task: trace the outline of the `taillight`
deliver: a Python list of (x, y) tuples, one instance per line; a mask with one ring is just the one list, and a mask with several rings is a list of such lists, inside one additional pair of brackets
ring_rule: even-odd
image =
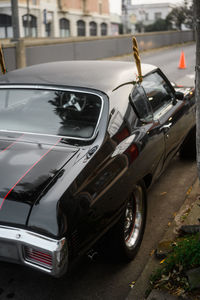
[(123, 141), (125, 139), (130, 136), (130, 132), (128, 128), (126, 127), (124, 127), (120, 132), (116, 132), (118, 133), (112, 138), (118, 143), (119, 143)]
[(52, 255), (48, 253), (32, 248), (33, 247), (24, 246), (24, 252), (25, 260), (31, 263), (36, 264), (43, 267), (50, 269), (52, 269)]
[(139, 153), (137, 146), (135, 144), (131, 144), (133, 145), (129, 146), (125, 152), (125, 153), (128, 157), (129, 158), (129, 162), (131, 163), (138, 157)]

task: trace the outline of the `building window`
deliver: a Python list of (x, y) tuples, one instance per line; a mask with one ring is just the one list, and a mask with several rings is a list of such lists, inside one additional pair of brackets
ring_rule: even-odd
[(24, 32), (24, 36), (26, 37), (28, 36), (33, 37), (37, 37), (37, 18), (35, 16), (26, 14), (22, 16)]
[(63, 37), (69, 37), (70, 35), (70, 24), (69, 20), (65, 19), (66, 18), (61, 18), (59, 22), (60, 24), (60, 36)]
[(94, 22), (90, 22), (89, 26), (90, 24), (90, 36), (96, 36), (97, 34), (97, 24)]
[(102, 23), (101, 26), (101, 35), (103, 36), (107, 35), (107, 24), (106, 23)]
[(161, 19), (162, 17), (162, 16), (161, 12), (157, 12), (156, 14), (155, 12), (155, 20)]
[(77, 21), (77, 35), (80, 36), (85, 36), (86, 35), (85, 22), (81, 20)]
[(12, 19), (11, 16), (4, 14), (0, 14), (0, 38), (9, 38), (13, 37), (12, 23)]
[(45, 24), (45, 35), (46, 37), (50, 37), (51, 35), (51, 22), (49, 22)]
[(149, 19), (149, 14), (145, 12), (145, 21), (148, 21)]

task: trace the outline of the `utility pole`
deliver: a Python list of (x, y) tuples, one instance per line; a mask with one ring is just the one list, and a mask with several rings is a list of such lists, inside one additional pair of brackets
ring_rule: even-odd
[(15, 41), (19, 40), (20, 36), (19, 27), (19, 22), (18, 5), (18, 0), (11, 0), (12, 14), (12, 19), (13, 35), (13, 41)]
[(123, 34), (127, 34), (128, 32), (127, 16), (127, 5), (125, 0), (122, 0), (122, 18), (123, 30)]
[(196, 38), (196, 68), (195, 85), (195, 89), (196, 109), (197, 107), (196, 116), (196, 124), (197, 132), (196, 136), (197, 140), (197, 161), (198, 175), (200, 180), (200, 1), (198, 0), (194, 0), (194, 18)]
[(27, 25), (28, 33), (28, 37), (30, 37), (30, 11), (29, 0), (26, 1), (27, 5)]

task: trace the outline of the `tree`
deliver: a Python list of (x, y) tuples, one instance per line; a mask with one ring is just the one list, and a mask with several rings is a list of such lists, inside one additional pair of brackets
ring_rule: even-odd
[(156, 20), (153, 24), (147, 25), (143, 28), (145, 28), (145, 32), (161, 31), (166, 31), (172, 29), (171, 23), (167, 22), (169, 21), (165, 19), (160, 19)]
[(197, 140), (197, 165), (199, 178), (200, 180), (200, 1), (198, 0), (194, 0), (194, 20), (195, 24), (196, 40), (196, 69), (195, 88), (195, 95), (197, 111), (196, 112), (196, 122), (197, 132), (196, 136)]
[(192, 2), (192, 5), (189, 6), (187, 11), (186, 24), (185, 22), (186, 27), (188, 27), (190, 29), (194, 29), (194, 24), (193, 15), (194, 7)]
[(166, 19), (175, 29), (182, 30), (182, 25), (186, 25), (187, 27), (192, 28), (193, 24), (193, 9), (192, 5), (189, 5), (188, 0), (185, 0), (183, 5), (182, 6), (178, 6), (172, 9), (172, 10), (168, 15)]
[(144, 31), (144, 25), (142, 21), (140, 21), (136, 23), (135, 26), (136, 31), (140, 33)]
[(184, 24), (186, 19), (185, 11), (184, 11), (183, 7), (177, 7), (175, 8), (171, 11), (167, 17), (168, 20), (176, 29), (181, 30), (182, 28), (182, 24)]

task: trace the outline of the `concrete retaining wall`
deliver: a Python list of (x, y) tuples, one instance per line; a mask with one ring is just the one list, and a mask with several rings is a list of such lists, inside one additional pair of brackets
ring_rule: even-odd
[[(49, 40), (45, 39), (41, 40), (24, 40), (24, 45), (25, 49), (22, 49), (21, 53), (26, 53), (25, 61), (27, 66), (35, 64), (53, 61), (72, 60), (87, 60), (92, 59), (92, 60), (122, 55), (127, 54), (132, 52), (132, 35), (121, 35), (123, 36), (111, 37), (81, 38), (61, 40), (59, 39)], [(193, 31), (172, 31), (168, 32), (161, 32), (140, 34), (136, 35), (137, 40), (139, 45), (140, 51), (181, 43), (189, 42), (194, 40), (194, 36)], [(3, 44), (3, 49), (5, 56), (6, 67), (8, 71), (21, 67), (19, 63), (21, 60), (16, 58), (16, 43), (5, 44)], [(20, 53), (19, 48), (17, 53)]]

